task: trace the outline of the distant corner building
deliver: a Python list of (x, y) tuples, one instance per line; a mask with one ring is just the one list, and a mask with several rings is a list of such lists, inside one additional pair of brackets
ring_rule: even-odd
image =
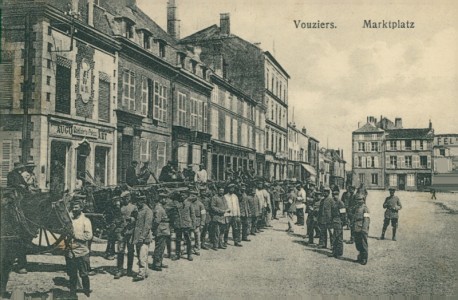
[(431, 121), (427, 128), (403, 128), (402, 118), (396, 118), (394, 122), (385, 117), (381, 117), (379, 121), (370, 115), (365, 124), (352, 132), (352, 181), (354, 185), (364, 184), (369, 189), (384, 189), (392, 187), (402, 190), (426, 190), (431, 188), (433, 178), (433, 156), (434, 132)]

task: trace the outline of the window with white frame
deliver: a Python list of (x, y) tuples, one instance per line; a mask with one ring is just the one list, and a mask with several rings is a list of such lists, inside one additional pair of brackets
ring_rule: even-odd
[(218, 100), (219, 94), (219, 89), (217, 85), (215, 85), (212, 91), (212, 102), (214, 103), (218, 103), (219, 99)]
[(13, 160), (12, 157), (12, 140), (2, 140), (1, 143), (1, 156), (0, 154), (1, 160), (0, 181), (0, 186), (6, 187), (7, 183), (7, 176), (11, 169)]
[(197, 129), (198, 119), (198, 103), (197, 99), (193, 98), (191, 98), (190, 103), (190, 127), (193, 129)]
[(397, 175), (395, 174), (390, 174), (389, 177), (389, 182), (390, 186), (397, 186)]
[(186, 127), (186, 94), (185, 94), (178, 92), (177, 119), (179, 127), (180, 126)]
[(225, 133), (225, 141), (227, 142), (231, 142), (231, 131), (232, 127), (231, 120), (230, 116), (226, 114), (225, 117), (225, 129), (224, 127)]
[(232, 141), (234, 144), (238, 144), (238, 121), (237, 119), (233, 119), (232, 122), (232, 131), (233, 135), (232, 133), (233, 138)]
[(199, 131), (202, 131), (203, 129), (203, 102), (199, 100), (197, 102), (197, 125), (196, 129)]
[(163, 122), (166, 122), (167, 107), (167, 88), (163, 85), (158, 82), (154, 82), (154, 107), (153, 118)]
[(358, 151), (363, 152), (365, 151), (365, 143), (363, 142), (359, 142), (358, 145)]
[(142, 77), (141, 98), (141, 111), (142, 115), (146, 116), (148, 112), (148, 78), (143, 76)]
[(208, 133), (208, 105), (205, 101), (205, 103), (203, 103), (203, 132)]
[(408, 168), (412, 168), (412, 156), (405, 156), (405, 167)]
[(390, 156), (390, 164), (391, 168), (397, 168), (398, 161), (397, 160), (397, 156)]
[(142, 138), (141, 137), (140, 144), (140, 161), (143, 162), (150, 161), (150, 141), (146, 139)]
[(407, 186), (412, 187), (416, 186), (415, 185), (415, 174), (407, 174)]
[(219, 139), (219, 112), (216, 108), (212, 108), (211, 111), (211, 132), (212, 138)]
[(166, 164), (166, 142), (158, 142), (157, 146), (156, 157), (157, 162), (156, 167), (156, 174), (159, 174), (162, 169)]
[(373, 173), (372, 175), (371, 173), (371, 184), (378, 185), (378, 175), (377, 173)]
[(123, 106), (126, 107), (130, 110), (135, 110), (135, 75), (132, 71), (125, 70), (123, 74), (123, 101)]

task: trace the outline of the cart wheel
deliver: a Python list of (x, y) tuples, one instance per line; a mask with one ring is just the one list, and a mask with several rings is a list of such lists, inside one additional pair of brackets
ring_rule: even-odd
[(32, 243), (37, 246), (38, 246), (40, 251), (48, 251), (53, 250), (57, 248), (62, 248), (63, 250), (64, 246), (63, 243), (62, 243), (66, 236), (55, 233), (44, 228), (39, 228), (39, 233), (37, 237), (32, 240)]

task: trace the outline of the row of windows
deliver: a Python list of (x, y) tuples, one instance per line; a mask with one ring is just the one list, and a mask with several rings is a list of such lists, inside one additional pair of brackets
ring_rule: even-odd
[(281, 126), (286, 127), (287, 120), (286, 113), (287, 109), (272, 99), (270, 99), (270, 105), (268, 102), (268, 110), (267, 114), (269, 119), (270, 120)]
[(211, 133), (213, 137), (227, 142), (240, 145), (246, 147), (252, 148), (257, 146), (259, 142), (259, 138), (255, 138), (253, 141), (253, 126), (242, 120), (238, 120), (229, 114), (218, 110), (217, 108), (213, 108), (211, 112)]
[(285, 102), (287, 101), (287, 89), (288, 89), (286, 80), (282, 80), (281, 81), (282, 77), (279, 77), (277, 72), (272, 71), (268, 68), (266, 68), (266, 89), (273, 93), (276, 96)]
[(355, 140), (379, 140), (381, 138), (381, 134), (355, 134), (354, 137)]
[(158, 82), (144, 76), (141, 76), (141, 108), (136, 108), (136, 76), (134, 72), (127, 70), (125, 70), (123, 74), (123, 85), (122, 106), (131, 111), (139, 111), (142, 115), (151, 117), (162, 122), (166, 122), (167, 118), (167, 107), (168, 91), (167, 87)]
[(307, 162), (308, 161), (307, 150), (306, 152), (303, 148), (299, 149), (301, 150), (289, 149), (288, 154), (289, 159), (292, 160), (296, 161)]
[(355, 156), (354, 159), (354, 165), (355, 167), (366, 168), (377, 168), (380, 166), (379, 161), (379, 157), (375, 156)]
[(228, 91), (215, 85), (212, 92), (212, 102), (220, 105), (231, 111), (236, 112), (240, 115), (246, 118), (253, 120), (258, 121), (259, 113), (254, 107), (254, 106), (249, 103), (234, 95)]
[(286, 136), (282, 133), (275, 131), (276, 130), (269, 128), (271, 127), (266, 127), (265, 136), (266, 134), (265, 142), (266, 140), (266, 149), (271, 151), (275, 153), (278, 152), (286, 152)]
[[(427, 150), (428, 146), (426, 141), (420, 140), (392, 140), (386, 142), (386, 150), (392, 151), (403, 150)], [(381, 151), (381, 142), (355, 142), (354, 147), (354, 151), (363, 152), (376, 152)]]
[[(371, 175), (371, 179), (370, 184), (374, 185), (378, 185), (379, 183), (379, 178), (378, 173), (373, 173), (369, 175)], [(358, 175), (359, 179), (359, 182), (364, 183), (366, 182), (366, 174), (362, 173)]]
[(376, 152), (380, 151), (380, 142), (358, 142), (356, 143), (355, 144), (355, 151), (362, 152)]
[(431, 160), (430, 156), (421, 156), (416, 155), (412, 156), (389, 156), (389, 160), (388, 158), (386, 162), (387, 163), (387, 167), (392, 168), (416, 168), (414, 169), (422, 168), (420, 169), (430, 168)]

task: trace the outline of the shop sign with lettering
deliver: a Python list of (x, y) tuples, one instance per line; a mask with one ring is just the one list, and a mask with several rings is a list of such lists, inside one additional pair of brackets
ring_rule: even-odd
[(77, 125), (73, 125), (73, 135), (86, 137), (93, 138), (97, 139), (99, 136), (99, 130), (94, 128), (83, 126)]
[(66, 137), (71, 138), (73, 130), (72, 125), (57, 123), (50, 123), (49, 131), (51, 136), (62, 137)]

